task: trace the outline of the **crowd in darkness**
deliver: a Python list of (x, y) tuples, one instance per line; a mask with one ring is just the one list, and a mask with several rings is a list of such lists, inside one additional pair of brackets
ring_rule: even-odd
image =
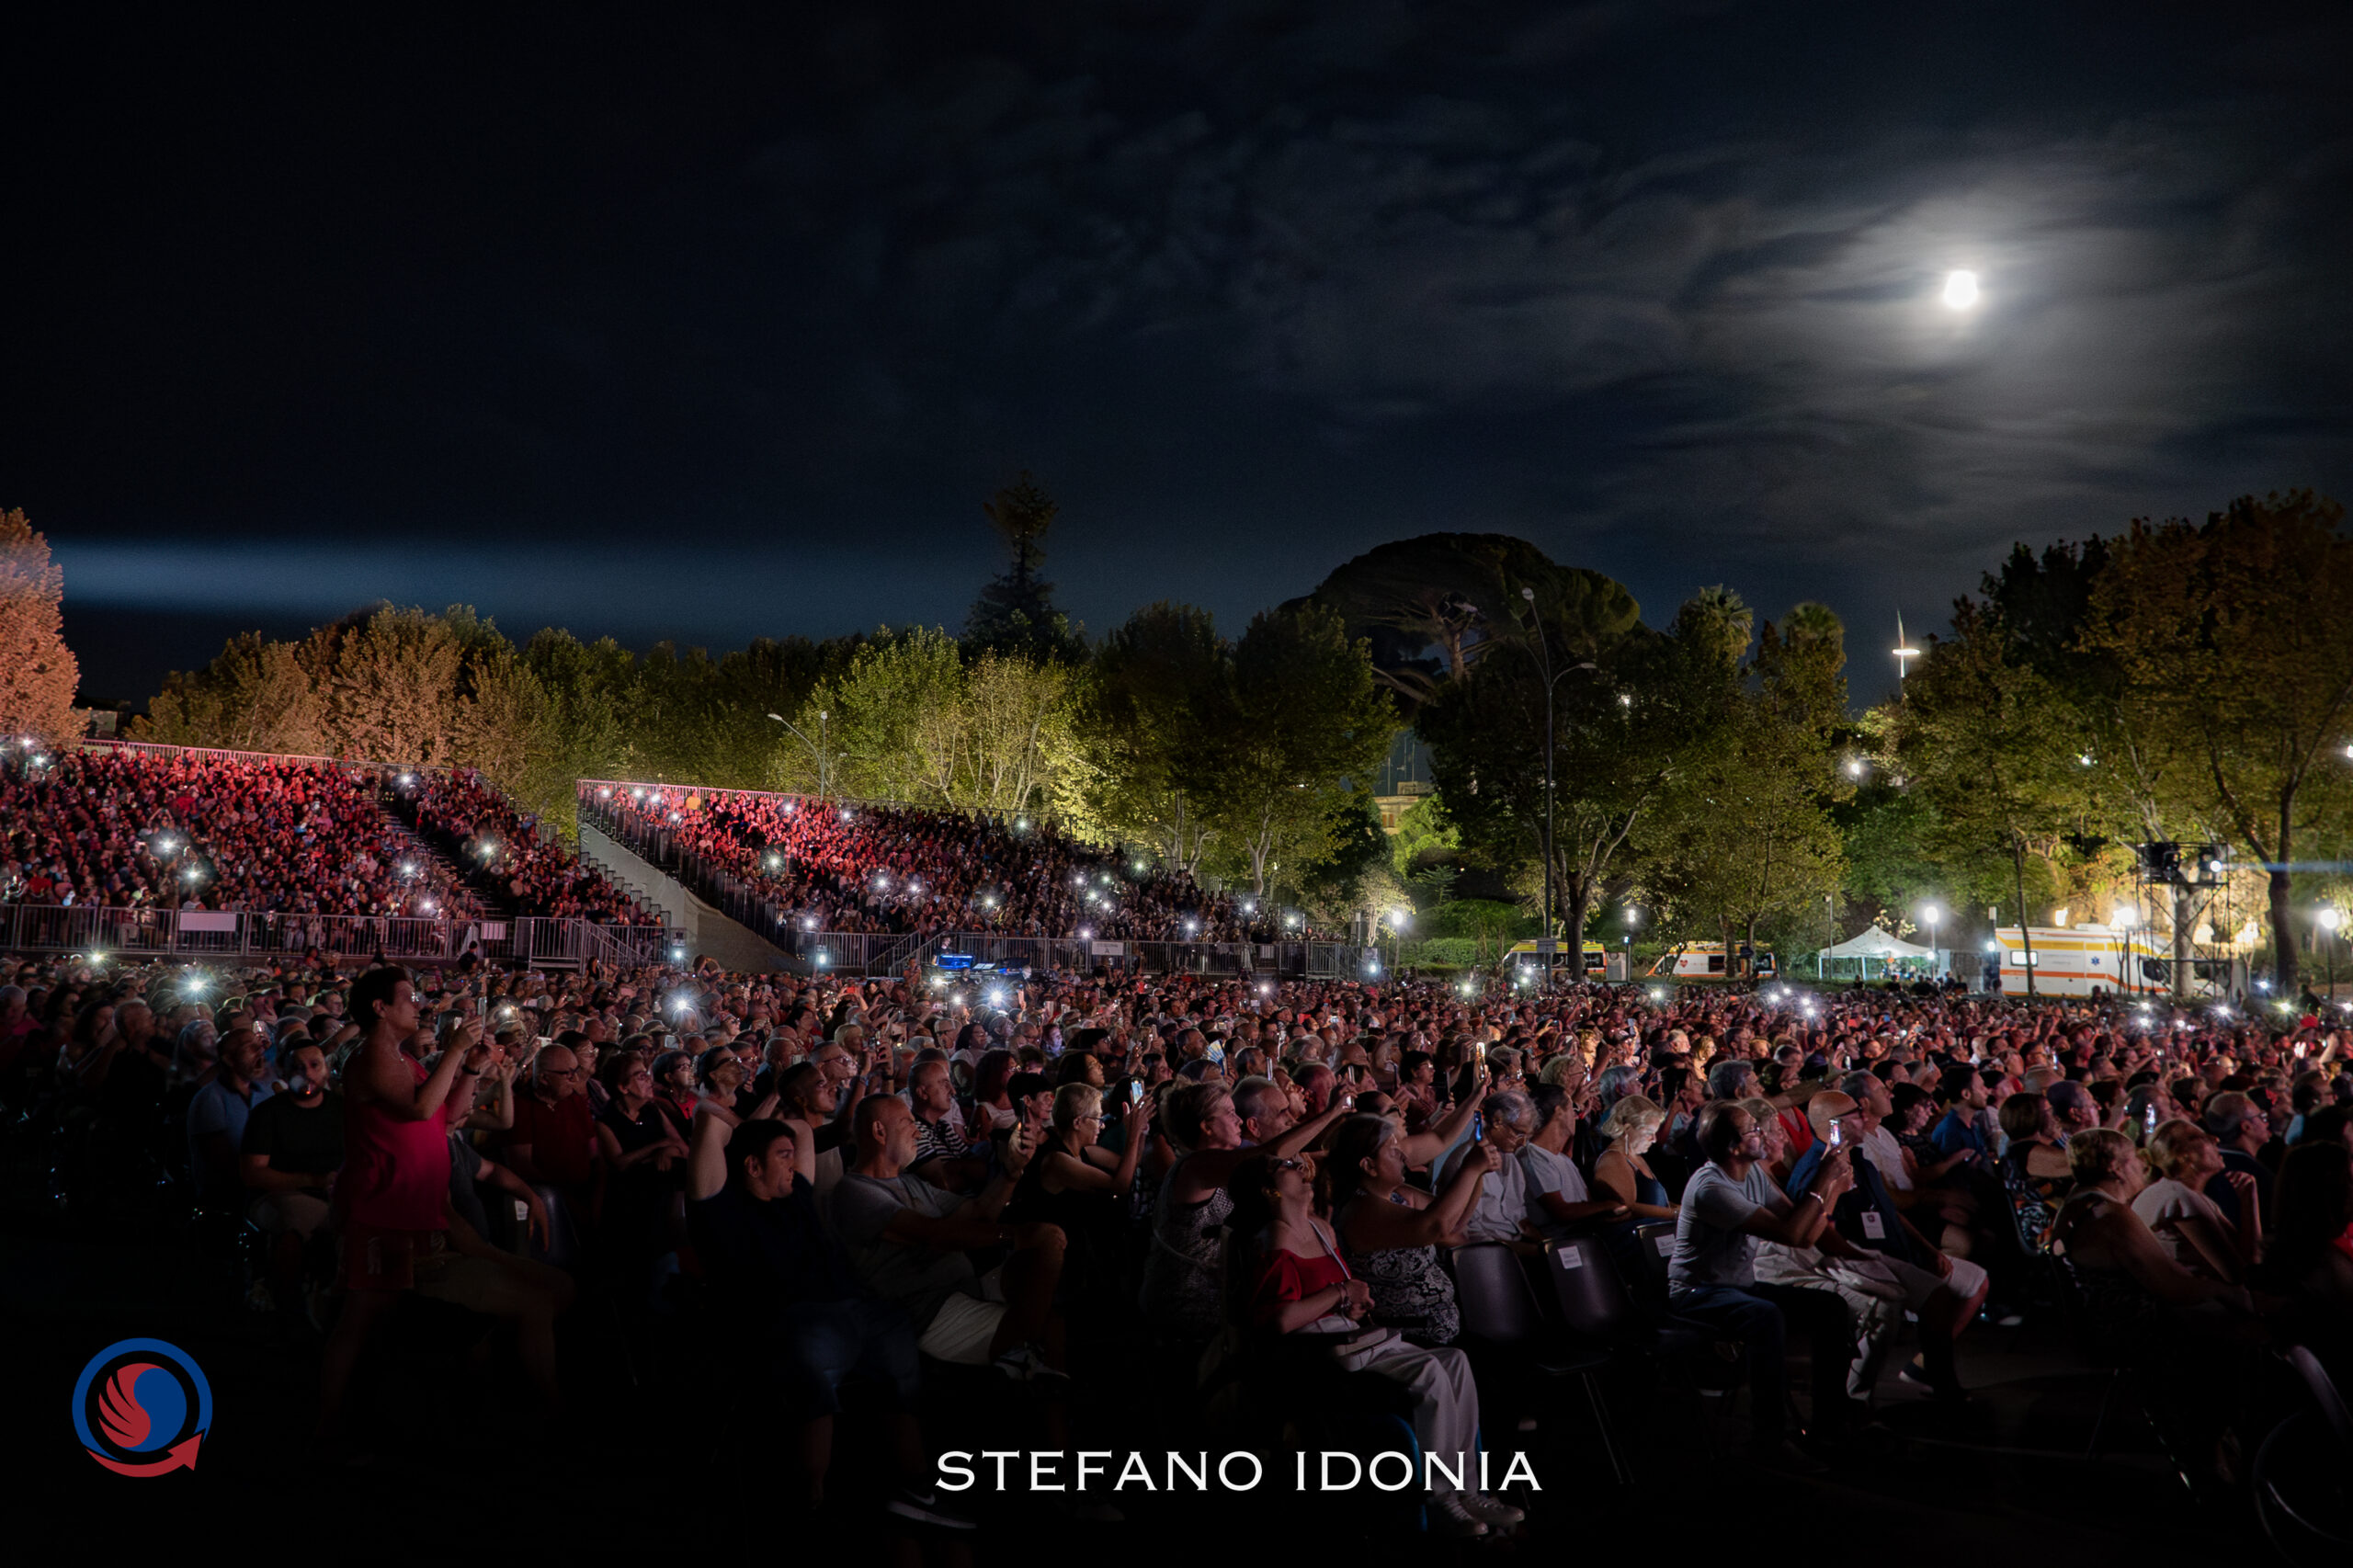
[(403, 788), (403, 801), (414, 808), (420, 829), (448, 843), (460, 863), (488, 877), (498, 892), (519, 913), (540, 916), (579, 918), (620, 925), (659, 924), (659, 916), (614, 886), (560, 843), (541, 835), (539, 823), (469, 768), (456, 768), (448, 773), (413, 776)]
[[(283, 757), (219, 757), (189, 752), (89, 746), (57, 756), (24, 754), (0, 763), (0, 903), (127, 909), (240, 911), (273, 915), (471, 919), (491, 912), (480, 893), (493, 892), (509, 913), (638, 925), (658, 921), (467, 769), (446, 775)], [(416, 834), (381, 809), (387, 802), (414, 810)], [(433, 853), (426, 841), (438, 842), (456, 866)], [(389, 796), (391, 779), (406, 779)]]
[(335, 915), (449, 917), (478, 912), (471, 893), (377, 809), (378, 779), (372, 770), (284, 758), (225, 760), (188, 754), (86, 748), (49, 758), (17, 757), (0, 776), (0, 823), (6, 823), (5, 853), (0, 853), (0, 899), (23, 903)]
[(593, 804), (640, 835), (657, 834), (754, 891), (787, 918), (826, 931), (891, 933), (987, 930), (1013, 936), (1182, 942), (1301, 939), (1313, 935), (1300, 916), (1247, 896), (1206, 892), (1186, 872), (1137, 867), (1021, 818), (1007, 822), (913, 808), (839, 804), (777, 795), (674, 786), (598, 786)]
[[(1493, 1448), (1546, 1409), (1522, 1346), (1495, 1337), (1496, 1292), (1527, 1291), (1547, 1344), (1579, 1345), (1572, 1320), (1546, 1318), (1552, 1273), (1589, 1268), (1617, 1284), (1661, 1369), (1745, 1386), (1746, 1461), (1779, 1475), (1872, 1463), (1871, 1425), (1893, 1397), (1936, 1415), (1969, 1406), (1957, 1346), (1979, 1327), (2075, 1303), (2109, 1355), (2135, 1367), (2153, 1424), (2196, 1485), (2227, 1490), (2270, 1422), (2259, 1362), (2290, 1344), (2353, 1372), (2353, 1090), (2345, 1032), (2309, 1014), (2264, 1020), (2157, 1006), (1834, 992), (1290, 983), (1101, 970), (1004, 976), (997, 1006), (914, 973), (881, 981), (676, 969), (565, 974), (283, 968), (226, 976), (26, 960), (0, 990), (0, 1085), (18, 1128), (92, 1128), (83, 1180), (160, 1165), (199, 1205), (248, 1218), (272, 1239), (256, 1297), (316, 1358), (320, 1456), (352, 1459), (379, 1425), (358, 1374), (413, 1300), (509, 1331), (496, 1342), (544, 1420), (563, 1424), (599, 1398), (575, 1346), (613, 1334), (658, 1369), (664, 1343), (698, 1347), (677, 1377), (698, 1384), (722, 1353), (793, 1494), (821, 1504), (858, 1471), (904, 1528), (961, 1532), (988, 1505), (941, 1489), (943, 1449), (1089, 1448), (1073, 1381), (1128, 1389), (1168, 1432), (1217, 1435), (1211, 1447), (1347, 1446), (1356, 1424), (1402, 1417), (1432, 1464), (1415, 1488), (1430, 1529), (1467, 1539), (1516, 1533), (1574, 1487), (1511, 1494), (1444, 1458)], [(879, 1440), (844, 1449), (834, 1419), (853, 1393), (881, 1407)], [(1053, 1506), (1109, 1521), (1118, 1504), (1098, 1490)]]

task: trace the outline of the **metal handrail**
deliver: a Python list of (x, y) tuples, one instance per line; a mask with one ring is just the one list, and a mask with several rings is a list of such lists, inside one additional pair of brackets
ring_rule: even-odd
[(489, 960), (525, 963), (577, 963), (595, 956), (628, 968), (668, 963), (676, 936), (664, 926), (617, 926), (574, 918), (528, 916), (507, 919), (318, 915), (290, 912), (173, 910), (164, 908), (13, 903), (0, 906), (0, 950), (28, 952), (88, 952), (136, 959), (177, 958), (227, 961), (280, 957), (315, 947), (328, 953), (449, 962), (476, 950)]

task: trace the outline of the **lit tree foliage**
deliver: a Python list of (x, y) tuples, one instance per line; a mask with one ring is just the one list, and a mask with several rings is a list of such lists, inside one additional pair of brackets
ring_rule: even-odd
[(73, 706), (79, 678), (77, 663), (63, 641), (62, 628), (63, 571), (51, 560), (47, 541), (20, 509), (0, 512), (0, 727), (12, 734), (34, 737), (54, 748), (76, 739), (84, 728)]

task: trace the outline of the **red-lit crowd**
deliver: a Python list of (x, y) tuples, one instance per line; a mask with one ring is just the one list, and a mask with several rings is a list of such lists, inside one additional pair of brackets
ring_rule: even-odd
[(661, 919), (557, 842), (541, 835), (539, 823), (469, 768), (412, 776), (400, 788), (401, 805), (414, 812), (419, 830), (443, 845), (460, 864), (485, 879), (517, 913), (529, 915), (584, 919), (617, 925), (656, 925)]
[(659, 786), (596, 786), (583, 790), (582, 810), (608, 817), (635, 840), (658, 836), (752, 890), (790, 923), (814, 930), (875, 933), (988, 931), (1012, 936), (1186, 942), (1299, 939), (1312, 934), (1300, 917), (1246, 897), (1205, 892), (1188, 874), (1128, 862), (1022, 819), (1006, 822), (913, 808), (839, 804), (761, 793)]
[(371, 770), (288, 759), (220, 760), (190, 755), (89, 747), (50, 757), (15, 759), (0, 778), (0, 902), (133, 909), (243, 911), (301, 915), (452, 917), (479, 912), (472, 896), (378, 807), (378, 777)]
[[(259, 1300), (319, 1328), (319, 1436), (333, 1454), (363, 1446), (371, 1418), (351, 1392), (383, 1324), (416, 1297), (511, 1325), (510, 1358), (551, 1422), (607, 1396), (559, 1346), (589, 1339), (659, 1387), (701, 1387), (720, 1358), (799, 1497), (861, 1496), (912, 1530), (962, 1531), (1015, 1502), (942, 1490), (944, 1451), (1108, 1447), (1071, 1385), (1109, 1386), (1189, 1441), (1360, 1449), (1402, 1419), (1426, 1459), (1404, 1523), (1466, 1539), (1511, 1534), (1574, 1483), (1555, 1470), (1540, 1497), (1482, 1475), (1473, 1449), (1613, 1420), (1634, 1463), (1688, 1463), (1687, 1423), (1653, 1454), (1633, 1418), (1670, 1385), (1747, 1389), (1745, 1462), (1779, 1476), (1883, 1464), (1872, 1430), (1899, 1403), (1958, 1420), (1972, 1401), (1962, 1349), (1980, 1321), (2085, 1328), (2105, 1362), (2131, 1366), (2154, 1427), (2194, 1485), (2227, 1491), (2280, 1413), (2263, 1371), (2290, 1345), (2353, 1372), (2353, 1090), (2344, 1030), (2292, 1010), (2266, 1024), (2209, 1009), (1785, 990), (1664, 994), (1580, 984), (1539, 996), (1467, 983), (1305, 984), (1097, 972), (864, 981), (675, 970), (563, 975), (107, 972), (35, 961), (0, 990), (0, 1090), (29, 1126), (78, 1111), (177, 1170), (203, 1203), (248, 1216), (277, 1240)], [(879, 1446), (836, 1463), (834, 1419), (852, 1384), (888, 1413)], [(1594, 1399), (1556, 1400), (1531, 1369), (1571, 1351), (1598, 1358)], [(1556, 1437), (1543, 1463), (1597, 1465), (1592, 1447)], [(1063, 1493), (1051, 1506), (1108, 1521), (1113, 1503)]]

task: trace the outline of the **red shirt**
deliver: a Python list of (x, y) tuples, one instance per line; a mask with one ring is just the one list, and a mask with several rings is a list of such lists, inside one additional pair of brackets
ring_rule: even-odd
[(1259, 1277), (1252, 1299), (1253, 1320), (1261, 1325), (1269, 1324), (1284, 1304), (1299, 1301), (1339, 1284), (1348, 1277), (1340, 1261), (1328, 1256), (1306, 1259), (1286, 1251), (1277, 1250), (1267, 1256), (1261, 1262)]
[(595, 1141), (593, 1114), (586, 1095), (578, 1093), (564, 1096), (551, 1107), (529, 1093), (517, 1096), (514, 1125), (505, 1137), (506, 1147), (529, 1146), (535, 1167), (549, 1182), (558, 1185), (585, 1184), (591, 1174)]
[[(346, 1096), (346, 1159), (335, 1184), (335, 1198), (346, 1221), (384, 1229), (414, 1231), (442, 1231), (450, 1178), (449, 1157), (445, 1132), (448, 1112), (447, 1102), (429, 1118), (416, 1120), (396, 1116), (379, 1104)], [(428, 1074), (420, 1061), (403, 1055), (416, 1085), (425, 1083)]]

